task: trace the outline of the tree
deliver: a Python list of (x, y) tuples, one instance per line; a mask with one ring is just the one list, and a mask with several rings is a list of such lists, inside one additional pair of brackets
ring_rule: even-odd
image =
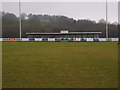
[[(71, 18), (64, 16), (59, 16), (55, 15), (51, 16), (49, 15), (45, 15), (37, 14), (39, 15), (33, 14), (29, 14), (28, 17), (28, 19), (24, 19), (27, 17), (27, 15), (24, 13), (21, 14), (22, 22), (22, 37), (27, 37), (26, 33), (35, 32), (59, 32), (61, 30), (66, 29), (73, 32), (101, 32), (103, 33), (99, 36), (101, 37), (105, 37), (105, 25), (106, 21), (104, 19), (100, 19), (98, 23), (97, 23), (94, 21), (86, 19), (80, 20), (82, 19), (78, 20), (73, 20), (75, 19)], [(12, 37), (10, 38), (17, 37), (15, 38), (19, 37), (19, 17), (16, 17), (14, 14), (10, 13), (6, 13), (4, 12), (2, 16), (3, 22), (3, 37), (5, 38)], [(117, 37), (117, 35), (118, 29), (116, 24), (112, 23), (113, 24), (109, 23), (108, 22), (109, 30), (109, 37)]]
[(100, 19), (99, 22), (100, 23), (102, 24), (106, 24), (106, 21), (104, 19)]
[(27, 14), (23, 13), (21, 13), (21, 19), (24, 20), (27, 18)]
[(10, 38), (11, 37), (12, 38), (19, 37), (19, 26), (18, 19), (14, 14), (10, 13), (5, 13), (2, 17), (2, 37), (5, 38)]

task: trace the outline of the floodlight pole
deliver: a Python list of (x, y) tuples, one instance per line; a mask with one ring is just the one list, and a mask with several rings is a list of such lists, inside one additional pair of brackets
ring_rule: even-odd
[(106, 40), (108, 40), (108, 1), (106, 0)]
[(20, 36), (20, 40), (21, 38), (21, 4), (20, 0), (19, 1), (19, 26)]

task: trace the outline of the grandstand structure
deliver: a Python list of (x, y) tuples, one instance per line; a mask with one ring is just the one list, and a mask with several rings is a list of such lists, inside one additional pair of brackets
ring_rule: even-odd
[(110, 39), (104, 38), (100, 38), (100, 34), (101, 36), (102, 32), (70, 32), (67, 30), (61, 30), (60, 32), (56, 33), (36, 33), (38, 32), (34, 33), (36, 32), (32, 33), (27, 33), (25, 34), (29, 37), (25, 38), (0, 38), (0, 41), (78, 41), (76, 42), (81, 41), (92, 41), (90, 42), (97, 41), (119, 41), (119, 38), (108, 38)]
[(29, 39), (30, 38), (99, 38), (99, 37), (102, 32), (68, 32), (68, 30), (62, 30), (58, 33), (26, 33)]

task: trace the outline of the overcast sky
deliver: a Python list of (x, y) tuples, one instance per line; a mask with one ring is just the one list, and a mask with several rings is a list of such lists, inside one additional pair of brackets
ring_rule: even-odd
[[(22, 2), (21, 5), (21, 12), (23, 12), (27, 14), (31, 13), (36, 14), (41, 14), (45, 15), (43, 14), (54, 15), (62, 15), (72, 18), (77, 19), (75, 20), (82, 19), (88, 19), (97, 21), (101, 19), (102, 18), (106, 19), (105, 18), (106, 14), (106, 9), (105, 7), (106, 3), (104, 2)], [(114, 22), (116, 21), (117, 23), (118, 19), (118, 3), (116, 2), (109, 2), (108, 5), (108, 19), (110, 22)], [(17, 2), (3, 2), (2, 5), (2, 10), (8, 12), (9, 12), (16, 14), (18, 17), (19, 13), (19, 3)]]

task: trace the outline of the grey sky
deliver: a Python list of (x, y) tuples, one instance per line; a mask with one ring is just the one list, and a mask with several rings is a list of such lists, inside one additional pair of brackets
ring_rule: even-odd
[[(29, 13), (40, 14), (57, 15), (62, 15), (72, 18), (79, 20), (77, 19), (88, 19), (97, 21), (102, 18), (106, 19), (105, 18), (105, 14), (106, 16), (105, 9), (106, 11), (105, 6), (106, 5), (105, 2), (22, 2), (21, 5), (21, 11), (26, 13), (29, 14)], [(118, 3), (116, 2), (109, 2), (108, 5), (108, 19), (111, 23), (112, 22), (118, 21)], [(4, 2), (3, 4), (2, 2), (2, 7), (3, 11), (15, 13), (18, 17), (19, 13), (19, 4), (16, 2)]]

